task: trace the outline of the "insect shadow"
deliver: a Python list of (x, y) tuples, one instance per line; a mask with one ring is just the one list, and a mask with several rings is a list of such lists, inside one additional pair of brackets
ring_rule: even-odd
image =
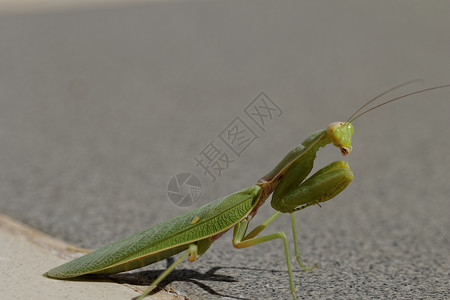
[[(162, 290), (166, 286), (176, 281), (180, 281), (192, 283), (196, 285), (208, 293), (215, 296), (224, 297), (231, 299), (247, 300), (251, 298), (238, 297), (227, 294), (220, 293), (201, 281), (237, 282), (240, 281), (229, 275), (216, 274), (220, 269), (234, 269), (244, 271), (268, 272), (273, 273), (286, 272), (286, 270), (263, 269), (259, 268), (233, 267), (223, 266), (225, 267), (216, 266), (203, 273), (190, 269), (176, 269), (165, 278), (150, 294), (154, 294)], [(150, 285), (160, 274), (163, 270), (146, 270), (142, 271), (127, 273), (122, 273), (109, 275), (106, 277), (117, 283), (144, 286)], [(173, 258), (166, 259), (168, 267), (172, 264)]]
[[(220, 275), (215, 273), (220, 269), (220, 267), (214, 267), (203, 273), (190, 269), (176, 269), (165, 278), (151, 294), (153, 294), (163, 289), (163, 287), (175, 281), (181, 281), (193, 283), (208, 293), (212, 295), (236, 299), (244, 300), (247, 298), (234, 297), (229, 295), (221, 294), (206, 284), (199, 281), (209, 281), (232, 282), (237, 282), (238, 280), (231, 276), (227, 275)], [(107, 278), (117, 283), (123, 284), (140, 285), (146, 286), (151, 284), (160, 274), (162, 270), (146, 270), (137, 272), (108, 275)]]
[[(247, 300), (251, 298), (238, 297), (220, 293), (215, 290), (206, 284), (199, 281), (239, 282), (232, 276), (228, 275), (216, 274), (220, 269), (232, 269), (261, 272), (269, 272), (271, 273), (286, 272), (285, 270), (281, 270), (254, 268), (223, 266), (216, 266), (203, 273), (190, 269), (176, 269), (165, 278), (150, 294), (154, 294), (164, 289), (165, 286), (177, 281), (189, 282), (194, 284), (208, 293), (215, 296), (243, 300)], [(144, 270), (142, 271), (129, 272), (107, 275), (86, 275), (79, 277), (67, 279), (65, 280), (76, 281), (114, 282), (121, 284), (127, 284), (141, 286), (148, 286), (160, 275), (163, 270)], [(173, 262), (173, 258), (168, 258), (166, 262), (169, 267)]]

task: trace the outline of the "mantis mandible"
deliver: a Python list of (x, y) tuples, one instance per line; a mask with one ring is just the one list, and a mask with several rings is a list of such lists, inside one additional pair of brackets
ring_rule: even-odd
[[(180, 263), (187, 258), (191, 263), (200, 258), (212, 244), (216, 240), (233, 227), (233, 247), (244, 248), (273, 240), (282, 240), (284, 248), (292, 296), (296, 299), (286, 233), (278, 232), (262, 236), (258, 236), (266, 227), (283, 213), (290, 213), (294, 242), (296, 259), (300, 267), (305, 270), (313, 270), (317, 265), (308, 268), (302, 264), (299, 253), (294, 213), (314, 205), (330, 200), (344, 190), (353, 179), (353, 174), (346, 161), (336, 161), (324, 167), (306, 179), (311, 170), (318, 150), (330, 143), (338, 148), (343, 156), (347, 156), (352, 150), (353, 121), (362, 115), (385, 104), (419, 93), (450, 86), (450, 84), (438, 86), (409, 93), (389, 100), (364, 111), (359, 112), (365, 107), (388, 92), (412, 82), (410, 81), (390, 89), (367, 102), (345, 121), (331, 123), (326, 129), (315, 132), (287, 154), (275, 168), (253, 185), (186, 213), (66, 263), (47, 272), (45, 276), (57, 279), (65, 279), (90, 274), (112, 274), (138, 268), (170, 257), (184, 251), (182, 255), (167, 268), (147, 289), (138, 299), (142, 299), (148, 294)], [(271, 194), (271, 205), (276, 211), (260, 225), (247, 234), (249, 222)]]

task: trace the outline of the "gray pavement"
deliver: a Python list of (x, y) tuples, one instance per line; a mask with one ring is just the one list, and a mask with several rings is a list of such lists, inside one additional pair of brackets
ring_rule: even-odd
[[(314, 131), (324, 128), (331, 122), (345, 119), (365, 101), (387, 89), (410, 79), (422, 78), (425, 82), (405, 87), (392, 95), (450, 82), (450, 3), (443, 1), (297, 1), (185, 1), (21, 14), (0, 14), (0, 212), (79, 247), (97, 248), (187, 211), (169, 202), (166, 189), (170, 179), (180, 172), (190, 172), (201, 180), (203, 192), (195, 207), (252, 184), (271, 169), (288, 151)], [(450, 88), (416, 96), (366, 115), (355, 122), (354, 149), (348, 159), (356, 177), (346, 191), (320, 208), (314, 207), (298, 213), (299, 244), (306, 264), (319, 263), (319, 269), (306, 273), (294, 268), (295, 286), (298, 297), (311, 299), (398, 298), (444, 299), (449, 297), (450, 235), (448, 170), (450, 166)], [(232, 248), (231, 233), (226, 233), (197, 263), (182, 263), (166, 280), (173, 288), (190, 299), (289, 299), (288, 278), (281, 243), (276, 241), (241, 250)], [(214, 182), (194, 161), (211, 141), (234, 161)], [(219, 137), (237, 116), (258, 136), (237, 156)], [(262, 90), (282, 110), (260, 128), (243, 111)], [(318, 153), (317, 167), (342, 158), (337, 150), (330, 147)], [(137, 273), (151, 281), (166, 267), (167, 262), (163, 261)], [(289, 217), (283, 216), (267, 230), (290, 232)], [(273, 211), (267, 203), (252, 223), (258, 224)], [(14, 275), (28, 289), (34, 273)], [(3, 274), (6, 265), (0, 262)]]

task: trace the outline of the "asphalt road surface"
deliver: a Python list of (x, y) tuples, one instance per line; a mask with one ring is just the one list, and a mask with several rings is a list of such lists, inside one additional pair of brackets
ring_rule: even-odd
[[(54, 236), (83, 247), (97, 248), (252, 184), (274, 167), (284, 154), (314, 132), (334, 121), (343, 121), (365, 101), (398, 84), (418, 77), (425, 81), (402, 88), (383, 99), (418, 89), (450, 83), (450, 3), (443, 1), (313, 1), (179, 1), (48, 12), (0, 15), (0, 211)], [(342, 194), (320, 207), (311, 207), (297, 214), (300, 249), (306, 264), (319, 263), (319, 268), (307, 274), (294, 265), (295, 288), (298, 298), (344, 299), (351, 298), (403, 298), (441, 299), (449, 297), (450, 243), (450, 187), (449, 183), (450, 155), (450, 88), (411, 97), (363, 116), (354, 123), (353, 152), (347, 157), (356, 178)], [(290, 299), (289, 283), (281, 241), (274, 241), (241, 250), (233, 249), (229, 231), (195, 263), (184, 262), (166, 279), (174, 288), (191, 299)], [(193, 205), (189, 209), (172, 203), (167, 191), (171, 178), (181, 173), (189, 173), (199, 182), (181, 186), (177, 198), (191, 192)], [(331, 146), (319, 152), (316, 167), (343, 157)], [(267, 231), (287, 231), (293, 253), (289, 216), (281, 216)], [(164, 261), (139, 272), (151, 280), (168, 264)], [(258, 224), (274, 210), (267, 203), (251, 223)], [(245, 136), (231, 141), (228, 132), (245, 129)]]

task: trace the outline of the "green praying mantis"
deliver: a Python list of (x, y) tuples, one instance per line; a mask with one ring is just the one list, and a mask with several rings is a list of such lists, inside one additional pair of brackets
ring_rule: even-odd
[[(145, 266), (170, 257), (184, 251), (185, 252), (162, 273), (152, 283), (138, 299), (142, 299), (147, 295), (179, 264), (187, 258), (191, 263), (200, 258), (216, 240), (233, 227), (233, 247), (244, 248), (273, 240), (281, 240), (284, 247), (292, 297), (296, 299), (286, 233), (278, 232), (262, 236), (258, 236), (263, 230), (283, 213), (290, 213), (295, 249), (295, 256), (300, 267), (305, 270), (313, 270), (317, 265), (308, 268), (301, 263), (299, 252), (294, 213), (314, 205), (318, 205), (333, 198), (345, 189), (353, 179), (353, 174), (346, 161), (335, 161), (306, 178), (313, 168), (313, 164), (319, 149), (329, 144), (336, 146), (344, 157), (352, 151), (353, 121), (368, 112), (388, 103), (416, 94), (440, 88), (450, 87), (450, 84), (438, 86), (409, 93), (392, 99), (361, 112), (367, 105), (389, 92), (412, 82), (410, 81), (390, 89), (370, 100), (349, 117), (347, 121), (331, 123), (326, 129), (315, 132), (287, 154), (275, 168), (253, 185), (186, 213), (54, 268), (43, 275), (50, 278), (66, 279), (89, 274), (112, 274), (127, 271)], [(271, 194), (271, 205), (276, 211), (261, 224), (247, 234), (248, 224)]]

